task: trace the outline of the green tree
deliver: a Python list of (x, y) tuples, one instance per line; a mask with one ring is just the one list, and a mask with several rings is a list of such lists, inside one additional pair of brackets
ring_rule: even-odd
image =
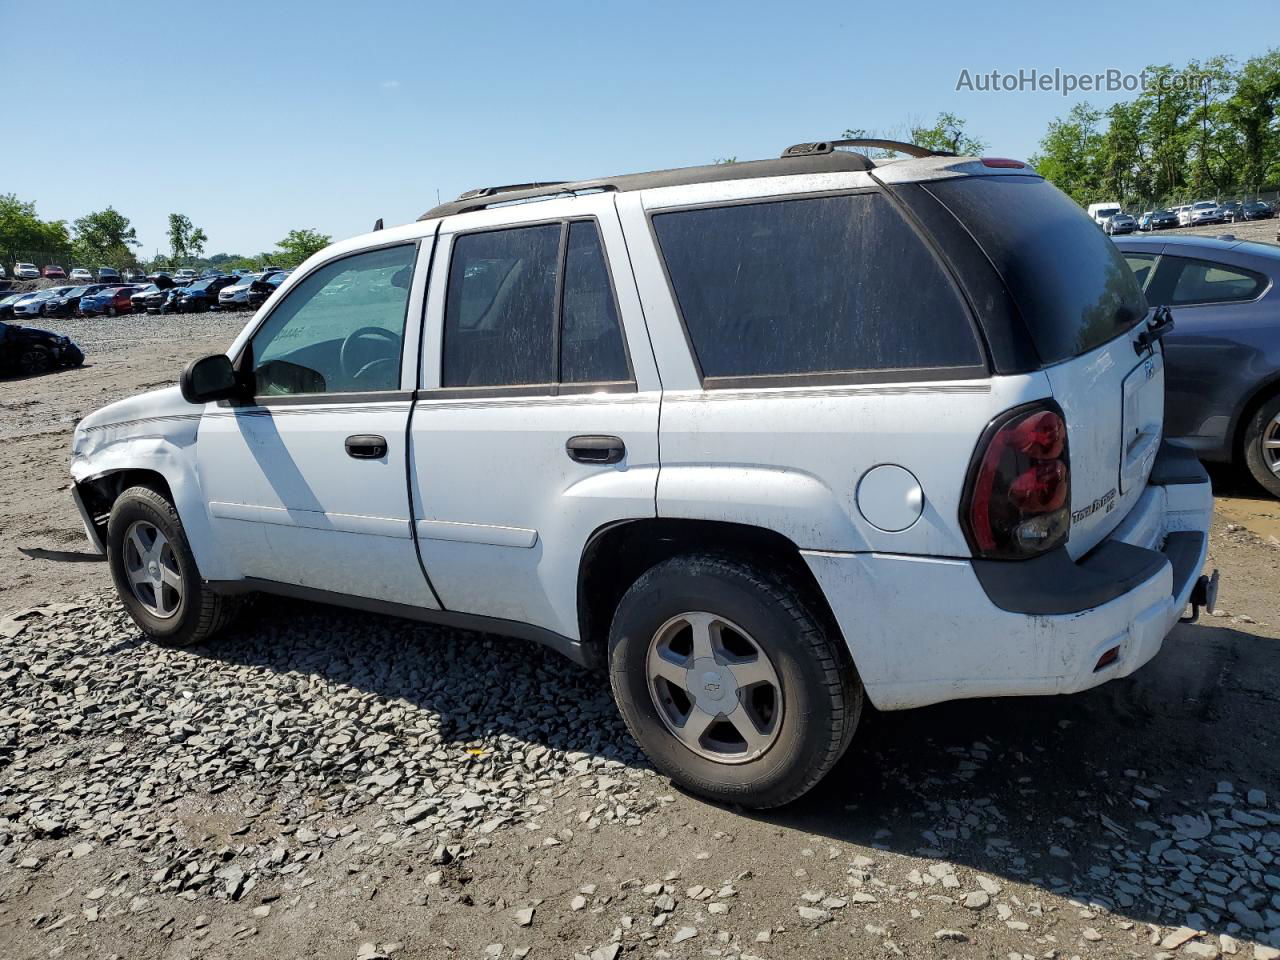
[(1194, 91), (1181, 80), (1181, 73), (1169, 64), (1146, 67), (1147, 87), (1136, 99), (1142, 118), (1141, 125), (1148, 152), (1149, 171), (1147, 176), (1157, 197), (1170, 198), (1184, 190), (1187, 181), (1188, 119), (1194, 107)]
[(168, 216), (168, 228), (167, 235), (169, 240), (172, 260), (176, 262), (184, 261), (189, 256), (188, 239), (193, 228), (192, 222), (185, 214), (171, 213)]
[(1093, 201), (1101, 191), (1099, 171), (1099, 157), (1102, 146), (1102, 137), (1097, 128), (1102, 115), (1085, 101), (1072, 107), (1066, 117), (1053, 120), (1040, 143), (1038, 152), (1030, 158), (1030, 163), (1039, 173), (1082, 205)]
[(132, 248), (140, 245), (129, 219), (110, 206), (104, 210), (88, 214), (74, 221), (75, 238), (72, 243), (73, 254), (80, 262), (100, 266), (136, 265), (137, 261)]
[(1280, 179), (1280, 129), (1275, 122), (1280, 101), (1280, 50), (1274, 49), (1247, 61), (1234, 79), (1234, 89), (1222, 105), (1223, 115), (1234, 136), (1233, 150), (1240, 185), (1255, 192), (1264, 183), (1274, 183)]
[(279, 250), (270, 256), (278, 260), (280, 266), (295, 267), (312, 255), (330, 244), (332, 240), (331, 236), (322, 234), (312, 228), (291, 230), (279, 243)]
[(987, 149), (987, 143), (968, 134), (965, 129), (967, 121), (949, 112), (940, 112), (931, 127), (917, 124), (911, 126), (908, 141), (931, 150), (946, 151), (962, 156), (979, 156)]
[(60, 254), (69, 251), (70, 241), (65, 221), (44, 221), (38, 217), (34, 203), (20, 200), (13, 194), (0, 194), (0, 253), (7, 257), (19, 253), (32, 254), (45, 252)]
[(1141, 123), (1141, 112), (1133, 102), (1120, 102), (1106, 110), (1107, 127), (1093, 146), (1097, 147), (1094, 160), (1099, 181), (1100, 199), (1112, 198), (1123, 201), (1148, 197), (1151, 193), (1144, 169), (1143, 137)]
[(1225, 143), (1229, 140), (1222, 100), (1232, 76), (1230, 57), (1216, 56), (1202, 63), (1191, 61), (1185, 71), (1197, 77), (1192, 92), (1193, 105), (1188, 115), (1189, 169), (1188, 181), (1196, 194), (1220, 191), (1232, 181), (1237, 172), (1225, 169)]
[(207, 235), (202, 228), (196, 227), (188, 234), (187, 243), (189, 252), (192, 257), (199, 258), (203, 255), (204, 249), (208, 239)]

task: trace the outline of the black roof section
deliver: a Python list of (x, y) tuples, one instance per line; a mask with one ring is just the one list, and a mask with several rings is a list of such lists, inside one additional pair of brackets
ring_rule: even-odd
[(831, 145), (842, 141), (823, 141), (819, 149), (780, 158), (690, 167), (570, 182), (514, 185), (510, 187), (491, 187), (467, 191), (456, 200), (438, 205), (417, 219), (424, 220), (479, 210), (487, 207), (530, 199), (595, 192), (625, 192), (652, 188), (744, 179), (820, 173), (869, 171), (876, 166), (870, 159), (860, 153), (831, 149)]

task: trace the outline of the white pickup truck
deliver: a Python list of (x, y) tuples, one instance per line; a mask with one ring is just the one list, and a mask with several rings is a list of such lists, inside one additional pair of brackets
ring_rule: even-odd
[(229, 621), (245, 593), (264, 592), (531, 638), (588, 665), (605, 665), (627, 726), (661, 771), (703, 796), (755, 806), (782, 805), (807, 791), (836, 762), (853, 736), (865, 698), (886, 711), (973, 696), (1070, 693), (1131, 673), (1154, 656), (1186, 608), (1212, 603), (1213, 581), (1201, 575), (1213, 500), (1198, 461), (1162, 439), (1164, 316), (1150, 311), (1126, 263), (1085, 213), (1019, 161), (941, 156), (907, 145), (908, 159), (873, 162), (844, 141), (798, 144), (777, 159), (565, 183), (477, 189), (406, 225), (339, 242), (309, 259), (280, 286), (225, 352), (193, 362), (178, 386), (123, 400), (90, 414), (76, 428), (71, 471), (87, 534), (107, 555), (122, 602), (144, 632), (162, 643), (202, 643)]

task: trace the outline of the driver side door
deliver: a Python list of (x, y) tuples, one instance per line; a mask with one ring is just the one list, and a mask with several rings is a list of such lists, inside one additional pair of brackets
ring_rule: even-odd
[(272, 307), (236, 357), (237, 369), (255, 385), (252, 401), (210, 403), (202, 415), (197, 442), (197, 469), (220, 552), (236, 564), (243, 578), (429, 608), (438, 607), (419, 562), (413, 537), (407, 477), (406, 435), (416, 377), (422, 292), (414, 267), (430, 239), (389, 245), (329, 260), (298, 280)]

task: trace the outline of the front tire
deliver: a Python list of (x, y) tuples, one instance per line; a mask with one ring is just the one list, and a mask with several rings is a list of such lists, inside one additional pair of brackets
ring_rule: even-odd
[(238, 599), (217, 595), (203, 582), (176, 510), (164, 496), (149, 487), (137, 486), (125, 490), (113, 504), (108, 525), (107, 538), (108, 561), (117, 592), (131, 618), (148, 637), (161, 644), (179, 646), (198, 644), (212, 637), (229, 623), (238, 609)]
[(52, 366), (52, 359), (48, 351), (38, 346), (32, 346), (24, 349), (19, 358), (19, 367), (22, 373), (29, 376), (39, 375), (48, 372)]
[(1246, 425), (1244, 439), (1244, 461), (1253, 478), (1273, 496), (1280, 497), (1280, 394), (1264, 402)]
[(818, 783), (844, 753), (857, 725), (863, 702), (862, 686), (841, 639), (793, 580), (733, 558), (703, 554), (677, 557), (652, 567), (629, 588), (615, 612), (609, 638), (609, 671), (615, 699), (628, 729), (657, 768), (681, 787), (712, 800), (756, 808), (779, 807), (800, 797)]

